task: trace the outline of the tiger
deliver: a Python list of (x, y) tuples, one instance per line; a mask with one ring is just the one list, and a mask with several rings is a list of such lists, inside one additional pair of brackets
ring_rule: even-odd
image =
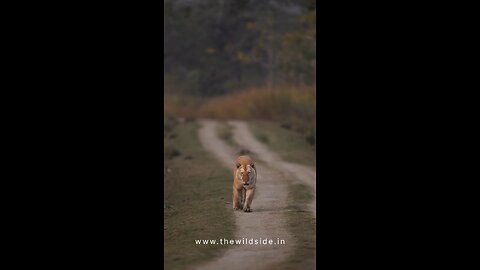
[(241, 155), (236, 159), (236, 163), (233, 169), (233, 210), (239, 210), (243, 208), (243, 212), (251, 212), (251, 206), (255, 190), (256, 183), (257, 177), (257, 170), (254, 164), (252, 159), (247, 155)]

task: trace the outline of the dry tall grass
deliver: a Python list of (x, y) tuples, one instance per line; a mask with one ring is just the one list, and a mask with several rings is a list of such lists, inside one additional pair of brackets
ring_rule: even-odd
[(237, 119), (248, 120), (257, 119), (278, 121), (295, 126), (304, 126), (300, 123), (308, 123), (307, 125), (311, 126), (315, 118), (315, 88), (306, 86), (302, 87), (290, 87), (286, 86), (268, 90), (264, 88), (254, 88), (243, 91), (233, 93), (228, 95), (207, 99), (196, 98), (187, 96), (165, 96), (165, 114), (169, 116), (198, 118), (198, 117), (224, 120), (229, 119)]
[(164, 95), (164, 112), (165, 116), (170, 117), (187, 117), (192, 118), (203, 117), (199, 115), (199, 110), (202, 105), (205, 101), (203, 99), (191, 96), (183, 95)]

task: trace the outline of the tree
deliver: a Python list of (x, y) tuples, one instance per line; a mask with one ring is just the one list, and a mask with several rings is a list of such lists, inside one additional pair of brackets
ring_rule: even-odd
[(306, 1), (272, 0), (261, 1), (245, 0), (240, 1), (226, 0), (206, 0), (200, 1), (174, 0), (164, 0), (165, 19), (164, 74), (168, 78), (171, 88), (186, 94), (207, 96), (218, 95), (255, 85), (266, 85), (271, 88), (275, 83), (298, 82), (305, 76), (308, 84), (314, 76), (315, 62), (315, 2), (310, 0)]

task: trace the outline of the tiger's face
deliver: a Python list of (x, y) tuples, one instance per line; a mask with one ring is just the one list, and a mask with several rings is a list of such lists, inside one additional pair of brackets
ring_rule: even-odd
[(244, 186), (249, 184), (253, 179), (255, 175), (255, 168), (253, 164), (237, 164), (237, 177), (238, 179)]

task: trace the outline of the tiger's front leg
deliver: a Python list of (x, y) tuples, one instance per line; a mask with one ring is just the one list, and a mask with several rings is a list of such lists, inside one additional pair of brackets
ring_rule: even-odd
[(233, 191), (233, 209), (236, 210), (241, 209), (241, 202), (240, 202), (242, 190), (240, 189), (236, 189), (234, 186)]
[(253, 199), (254, 193), (255, 188), (251, 188), (246, 190), (246, 198), (245, 203), (243, 209), (244, 212), (251, 212), (251, 204)]
[(244, 209), (243, 208), (246, 202), (246, 189), (244, 188), (242, 188), (240, 195), (241, 197), (240, 202), (240, 206), (239, 204), (240, 208)]

